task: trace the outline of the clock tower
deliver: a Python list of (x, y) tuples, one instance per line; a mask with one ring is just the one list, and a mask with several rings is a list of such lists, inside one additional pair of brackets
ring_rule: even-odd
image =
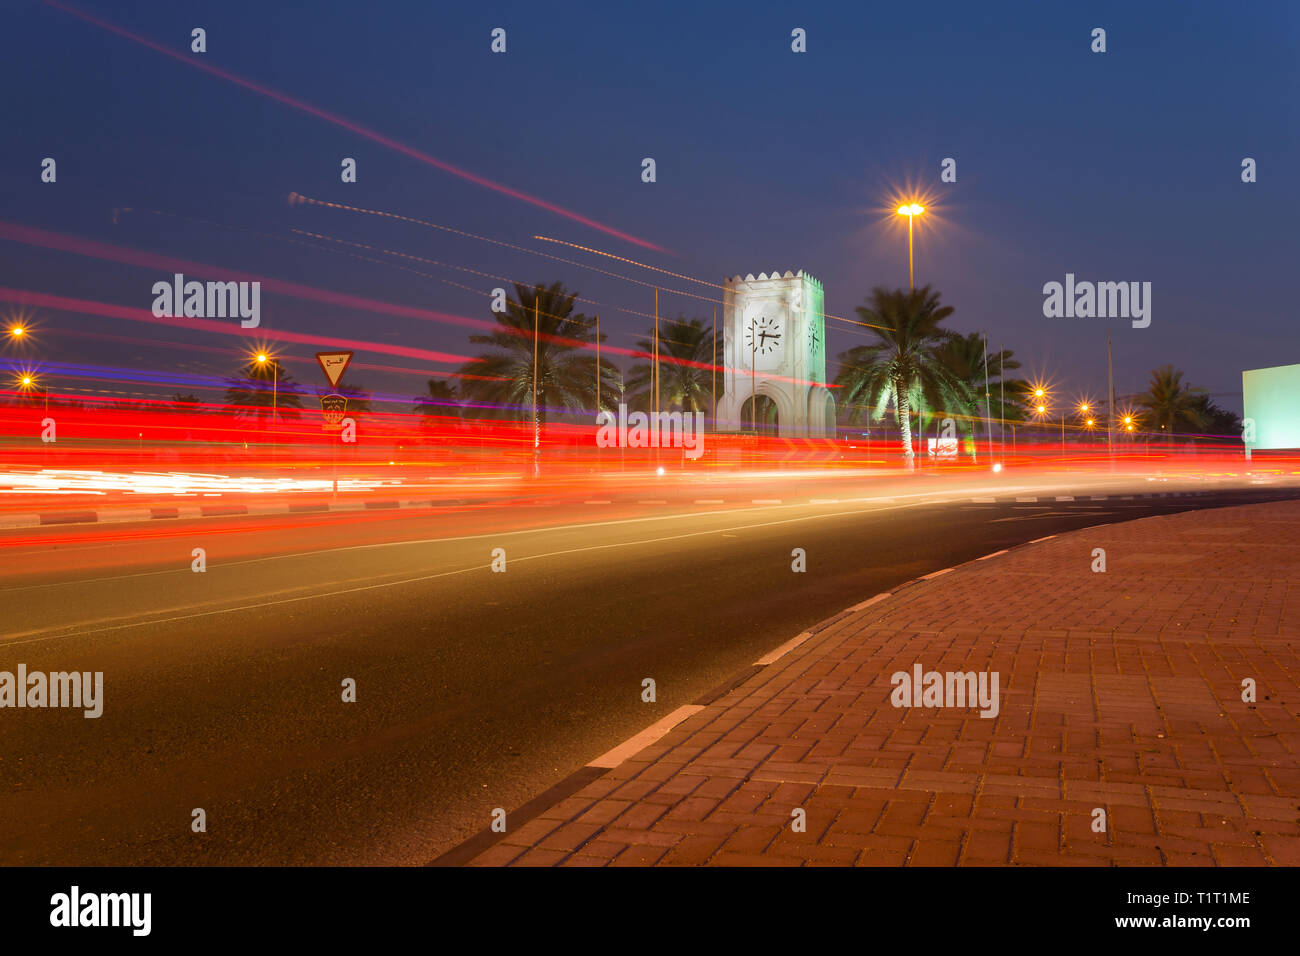
[(825, 384), (825, 321), (822, 284), (801, 270), (796, 276), (789, 272), (741, 276), (723, 280), (724, 393), (719, 400), (716, 414), (718, 431), (753, 431), (783, 437), (826, 437), (834, 435), (835, 417), (834, 399)]

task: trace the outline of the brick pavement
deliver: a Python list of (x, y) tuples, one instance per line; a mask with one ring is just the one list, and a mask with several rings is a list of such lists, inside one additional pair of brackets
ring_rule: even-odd
[[(635, 755), (510, 833), (472, 860), (472, 865), (1219, 865), (1300, 864), (1300, 502), (1280, 502), (1141, 519), (1054, 537), (904, 587), (885, 599), (845, 614)], [(982, 719), (977, 708), (893, 707), (890, 676), (919, 662), (925, 670), (999, 672), (999, 714)], [(1092, 572), (1094, 547), (1106, 551), (1106, 573)], [(1244, 678), (1256, 681), (1256, 702), (1242, 702)], [(806, 833), (791, 828), (795, 808), (806, 812)], [(1106, 832), (1094, 832), (1094, 809), (1106, 812)]]

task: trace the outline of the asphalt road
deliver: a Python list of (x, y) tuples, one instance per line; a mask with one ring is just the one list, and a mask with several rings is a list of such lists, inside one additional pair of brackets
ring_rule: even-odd
[[(530, 502), (369, 514), (217, 519), (38, 530), (0, 535), (0, 671), (104, 671), (104, 714), (96, 720), (68, 710), (0, 709), (0, 862), (8, 864), (424, 864), (487, 825), (493, 808), (512, 809), (814, 623), (903, 581), (1048, 534), (1147, 515), (1299, 495), (1280, 486), (1207, 491), (1195, 497), (1123, 498), (1174, 487), (1111, 479), (1066, 502), (1070, 488), (988, 494), (938, 487), (888, 499), (852, 496), (852, 488), (821, 484), (810, 494), (748, 486), (745, 499), (714, 506), (686, 498)], [(191, 832), (193, 809), (206, 811), (207, 833)], [(642, 703), (642, 679), (656, 681), (657, 702)], [(794, 548), (807, 552), (807, 573), (791, 571)], [(341, 701), (344, 678), (356, 680), (357, 702)], [(193, 548), (206, 551), (207, 571), (191, 571)], [(494, 548), (505, 549), (506, 572), (491, 570)]]

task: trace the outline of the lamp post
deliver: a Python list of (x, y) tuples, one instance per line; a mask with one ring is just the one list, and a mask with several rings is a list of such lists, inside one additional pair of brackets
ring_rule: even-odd
[(1085, 418), (1089, 428), (1091, 425), (1092, 419), (1087, 417), (1091, 409), (1089, 402), (1083, 401), (1085, 402), (1080, 402), (1077, 409), (1080, 416)]
[(1038, 419), (1040, 426), (1044, 424), (1046, 420), (1047, 407), (1045, 403), (1046, 399), (1045, 391), (1040, 388), (1035, 390), (1034, 395), (1038, 403), (1035, 405), (1034, 412)]
[[(19, 322), (7, 329), (7, 333), (16, 344), (21, 344), (27, 334), (27, 329)], [(30, 374), (23, 373), (19, 381), (23, 391), (28, 391), (37, 384), (37, 379)], [(49, 393), (47, 383), (44, 389), (44, 405), (46, 414), (48, 414), (48, 401)]]
[(535, 291), (534, 304), (534, 348), (532, 378), (532, 404), (534, 445), (533, 462), (533, 474), (536, 479), (540, 473), (540, 421), (538, 415), (537, 390), (539, 337), (539, 294)]
[[(257, 364), (263, 367), (270, 363), (273, 375), (273, 398), (272, 431), (274, 430), (278, 413), (278, 361), (272, 356), (265, 352), (258, 352), (254, 357)], [(277, 462), (278, 457), (275, 442), (272, 440), (271, 454), (273, 465)]]
[(900, 206), (897, 210), (897, 214), (908, 216), (908, 244), (909, 266), (909, 288), (914, 290), (913, 245), (913, 223), (914, 217), (921, 214), (925, 211), (923, 207), (915, 203), (911, 203)]
[(264, 366), (270, 361), (273, 373), (273, 424), (278, 415), (278, 362), (273, 359), (266, 352), (260, 352), (254, 357), (257, 363)]

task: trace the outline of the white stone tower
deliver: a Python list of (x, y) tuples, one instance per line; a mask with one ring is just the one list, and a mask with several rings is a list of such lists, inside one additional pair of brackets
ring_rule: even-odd
[(778, 272), (725, 279), (723, 296), (724, 368), (724, 392), (716, 412), (718, 431), (753, 431), (756, 413), (758, 431), (785, 437), (826, 437), (834, 435), (835, 413), (834, 398), (825, 385), (825, 334), (824, 295), (821, 283), (801, 270), (796, 274)]

